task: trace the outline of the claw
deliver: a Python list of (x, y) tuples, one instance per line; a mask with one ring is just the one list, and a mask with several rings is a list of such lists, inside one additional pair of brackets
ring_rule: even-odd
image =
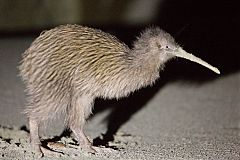
[(34, 146), (34, 152), (37, 158), (41, 158), (45, 156), (48, 157), (61, 157), (62, 155), (62, 153), (60, 152), (55, 151), (44, 147), (39, 145), (38, 146)]
[(85, 146), (81, 146), (81, 148), (82, 150), (87, 152), (90, 153), (94, 154), (98, 152), (91, 146), (93, 145), (83, 145)]
[(44, 156), (51, 157), (61, 157), (62, 155), (62, 153), (60, 152), (55, 151), (45, 148), (41, 146), (41, 150)]
[(42, 158), (44, 154), (43, 153), (41, 149), (40, 145), (35, 145), (33, 146), (34, 154), (35, 154), (37, 159)]

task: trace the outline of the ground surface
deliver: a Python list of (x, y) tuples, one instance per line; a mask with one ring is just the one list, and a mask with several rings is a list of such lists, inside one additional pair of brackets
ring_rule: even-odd
[[(43, 139), (49, 143), (49, 147), (63, 153), (61, 159), (84, 159), (88, 160), (107, 159), (187, 159), (191, 160), (200, 159), (238, 160), (240, 158), (240, 71), (230, 72), (217, 76), (204, 68), (199, 67), (188, 62), (185, 66), (190, 68), (184, 71), (194, 70), (204, 73), (204, 78), (196, 82), (199, 78), (197, 73), (192, 75), (197, 77), (191, 80), (180, 78), (174, 80), (166, 78), (174, 72), (173, 68), (178, 64), (184, 63), (183, 61), (170, 63), (170, 65), (162, 75), (162, 81), (157, 82), (154, 87), (141, 90), (129, 98), (119, 101), (110, 101), (104, 102), (100, 100), (96, 103), (94, 116), (90, 119), (86, 129), (87, 135), (93, 139), (95, 145), (99, 145), (98, 154), (92, 155), (84, 152), (77, 148), (77, 145), (73, 138), (66, 136), (54, 137), (59, 143), (52, 147), (49, 139), (53, 136), (60, 136), (62, 129), (61, 123), (53, 123), (44, 134)], [(24, 107), (24, 87), (17, 74), (17, 66), (20, 60), (20, 55), (29, 45), (34, 38), (30, 37), (12, 38), (0, 38), (0, 149), (0, 159), (35, 159), (33, 154), (29, 145), (27, 122), (24, 115), (21, 113)], [(45, 157), (42, 159), (57, 159)], [(187, 74), (191, 74), (195, 72), (187, 72)], [(219, 63), (218, 67), (224, 65)]]

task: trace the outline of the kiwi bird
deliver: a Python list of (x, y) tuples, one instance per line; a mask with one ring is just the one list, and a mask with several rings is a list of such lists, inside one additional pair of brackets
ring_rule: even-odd
[(176, 57), (184, 58), (200, 64), (210, 69), (220, 75), (219, 70), (206, 62), (185, 51), (177, 44), (172, 36), (158, 27), (151, 27), (144, 30), (135, 41), (131, 49), (114, 36), (97, 29), (76, 25), (63, 25), (41, 33), (38, 38), (36, 38), (28, 49), (23, 54), (23, 58), (19, 67), (21, 76), (26, 86), (27, 104), (24, 111), (29, 120), (30, 135), (31, 143), (36, 151), (44, 155), (44, 150), (39, 139), (39, 125), (49, 121), (61, 114), (65, 116), (65, 126), (72, 130), (78, 140), (81, 147), (86, 149), (91, 152), (95, 152), (89, 140), (84, 133), (84, 124), (91, 113), (94, 101), (96, 97), (107, 98), (119, 98), (127, 96), (132, 92), (145, 86), (153, 84), (155, 80), (159, 78), (159, 71), (162, 70), (166, 62)]

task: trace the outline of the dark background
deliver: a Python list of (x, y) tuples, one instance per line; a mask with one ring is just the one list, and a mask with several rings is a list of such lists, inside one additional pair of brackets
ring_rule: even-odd
[[(38, 36), (41, 31), (61, 24), (74, 23), (96, 27), (112, 33), (125, 42), (130, 45), (135, 38), (144, 27), (154, 25), (159, 26), (174, 36), (178, 42), (184, 49), (197, 55), (206, 60), (221, 70), (222, 74), (228, 74), (239, 69), (238, 53), (239, 39), (238, 41), (240, 22), (237, 5), (235, 1), (214, 0), (210, 1), (204, 0), (199, 1), (183, 0), (144, 0), (138, 1), (131, 0), (127, 1), (125, 0), (121, 1), (113, 0), (106, 1), (102, 0), (85, 1), (85, 0), (80, 1), (76, 0), (66, 1), (61, 0), (57, 1), (51, 1), (27, 0), (23, 1), (5, 0), (0, 0), (0, 31), (1, 37), (18, 36), (24, 36), (29, 35)], [(193, 64), (194, 70), (191, 66), (191, 71), (198, 74), (201, 67)], [(176, 75), (185, 77), (190, 74), (181, 73), (184, 71), (178, 68), (181, 75)], [(184, 67), (188, 73), (188, 69), (181, 62), (173, 62), (180, 63), (178, 66)], [(204, 75), (209, 73), (205, 70)]]

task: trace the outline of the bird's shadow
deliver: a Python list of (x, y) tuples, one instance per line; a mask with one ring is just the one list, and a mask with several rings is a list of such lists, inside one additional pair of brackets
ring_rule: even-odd
[(95, 104), (94, 111), (93, 115), (94, 115), (106, 109), (112, 108), (111, 112), (106, 119), (107, 125), (107, 132), (93, 139), (93, 146), (104, 146), (108, 147), (108, 143), (114, 140), (114, 136), (122, 125), (129, 121), (133, 115), (142, 109), (154, 96), (158, 92), (165, 86), (170, 83), (177, 82), (182, 83), (182, 82), (186, 83), (190, 85), (201, 85), (217, 78), (217, 76), (209, 75), (209, 72), (201, 72), (197, 74), (189, 69), (186, 69), (187, 65), (180, 65), (181, 69), (190, 74), (196, 75), (191, 79), (184, 79), (181, 74), (177, 74), (178, 70), (176, 70), (176, 64), (172, 64), (175, 62), (170, 62), (169, 67), (167, 67), (168, 72), (165, 72), (160, 75), (163, 76), (159, 78), (153, 86), (149, 86), (145, 88), (139, 90), (135, 92), (128, 97), (120, 100), (107, 100), (97, 99)]
[(164, 86), (166, 81), (157, 81), (154, 87), (148, 87), (135, 92), (128, 97), (123, 99), (117, 100), (106, 100), (98, 99), (96, 100), (94, 114), (100, 112), (105, 109), (111, 107), (112, 107), (112, 111), (108, 116), (106, 119), (107, 121), (107, 129), (106, 133), (102, 134), (101, 136), (97, 137), (93, 140), (93, 145), (96, 146), (108, 146), (108, 142), (112, 141), (114, 140), (114, 136), (117, 132), (119, 128), (131, 118), (136, 112), (140, 111), (151, 98), (158, 92), (160, 88)]
[[(48, 139), (41, 140), (42, 146), (48, 149), (49, 149), (47, 145), (48, 145), (49, 142), (55, 142), (60, 141), (62, 137), (70, 137), (72, 132), (71, 131), (69, 128), (67, 128), (63, 130), (60, 135), (56, 136), (55, 136), (52, 138), (46, 138)], [(28, 126), (23, 125), (25, 126), (21, 126), (20, 129), (21, 130), (26, 132), (26, 133), (30, 134), (30, 130), (26, 127)], [(74, 143), (75, 144), (79, 143), (77, 141), (73, 139)]]

